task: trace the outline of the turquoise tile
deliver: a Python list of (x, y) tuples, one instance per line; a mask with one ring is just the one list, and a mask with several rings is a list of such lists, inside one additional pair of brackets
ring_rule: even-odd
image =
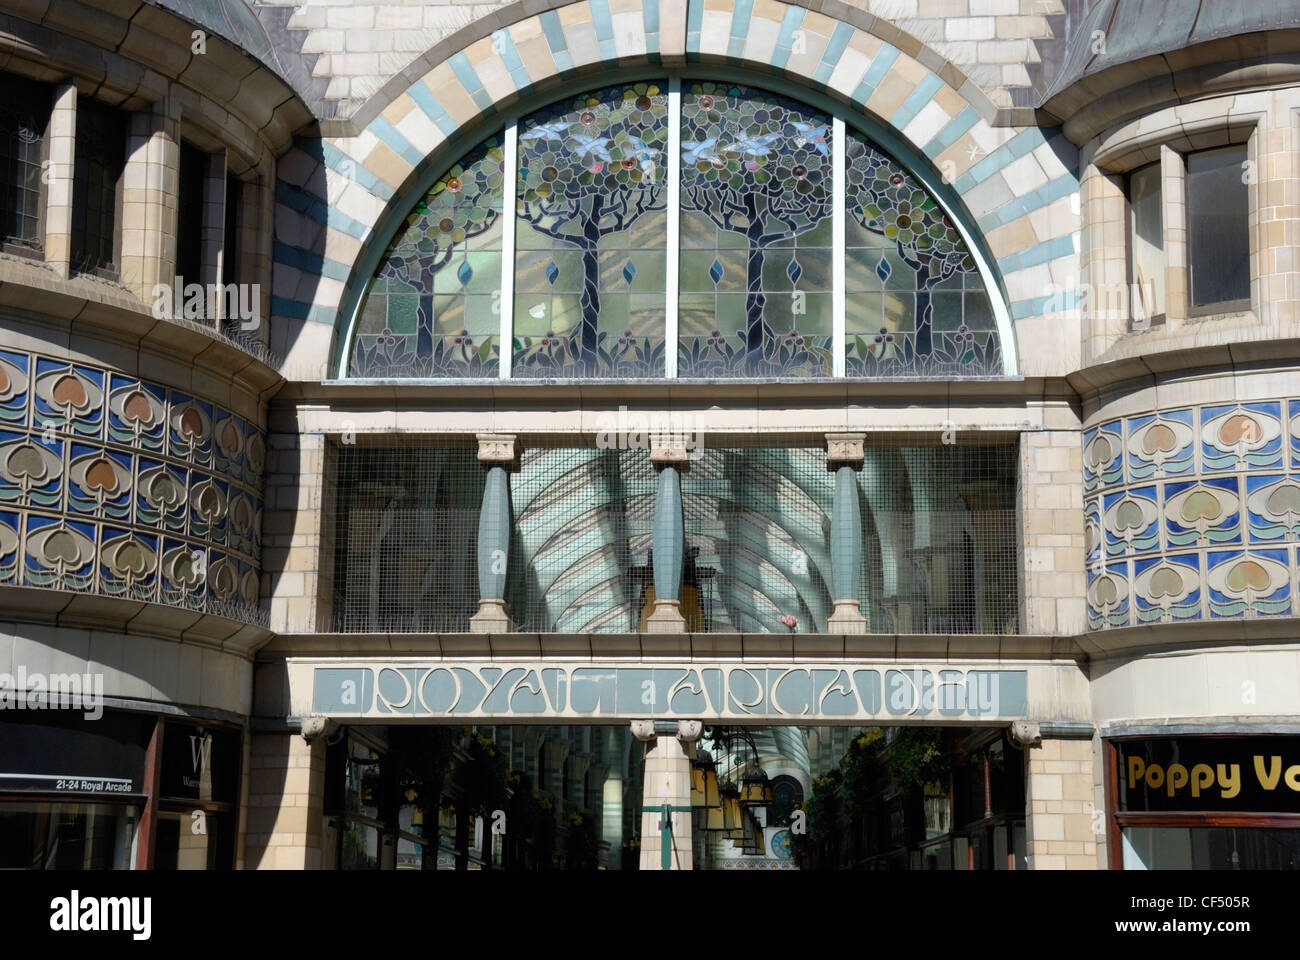
[(1007, 256), (998, 261), (999, 269), (1005, 274), (1074, 254), (1074, 243), (1071, 235), (1043, 242), (1025, 250)]
[(791, 53), (794, 42), (794, 34), (801, 24), (804, 16), (804, 9), (790, 4), (787, 9), (779, 32), (775, 50), (772, 56), (772, 67), (779, 69), (784, 69)]
[(457, 131), (458, 127), (454, 120), (429, 89), (422, 81), (418, 81), (409, 88), (407, 92), (412, 98), (440, 129), (444, 134), (451, 135)]
[(967, 106), (943, 128), (929, 143), (924, 146), (923, 151), (928, 157), (934, 158), (947, 149), (969, 130), (977, 124), (980, 118), (978, 112), (972, 107)]
[(828, 81), (840, 58), (843, 54), (853, 33), (853, 28), (847, 24), (841, 23), (836, 26), (814, 76), (816, 82), (824, 84)]
[(418, 166), (424, 159), (423, 153), (417, 149), (385, 118), (377, 115), (371, 122), (368, 129), (381, 139), (382, 141), (413, 166)]
[(869, 98), (886, 75), (899, 55), (899, 50), (886, 43), (875, 57), (859, 85), (853, 94), (853, 98), (856, 102), (865, 103)]
[(730, 36), (728, 47), (728, 57), (738, 58), (742, 55), (751, 20), (753, 0), (735, 0), (731, 23)]
[(920, 82), (906, 100), (903, 105), (891, 119), (891, 124), (897, 129), (902, 129), (929, 103), (937, 91), (943, 86), (943, 82), (937, 75), (930, 73)]

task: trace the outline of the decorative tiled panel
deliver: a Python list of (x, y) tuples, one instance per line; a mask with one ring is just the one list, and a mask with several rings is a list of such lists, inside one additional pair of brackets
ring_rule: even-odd
[(1183, 408), (1104, 422), (1084, 433), (1085, 524), (1088, 576), (1088, 616), (1090, 629), (1187, 620), (1300, 616), (1300, 398)]
[(265, 434), (237, 415), (182, 392), (94, 366), (0, 349), (0, 584), (39, 587), (164, 603), (250, 622), (262, 621), (258, 607)]

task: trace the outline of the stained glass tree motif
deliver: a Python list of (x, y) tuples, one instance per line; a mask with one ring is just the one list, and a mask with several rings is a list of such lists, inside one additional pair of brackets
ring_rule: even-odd
[(501, 139), (499, 135), (485, 142), (445, 173), (416, 204), (391, 241), (376, 272), (360, 312), (349, 374), (358, 377), (496, 377), (500, 353), (500, 305), (501, 213), (504, 177)]
[(643, 82), (609, 87), (565, 101), (523, 119), (518, 126), (517, 233), (513, 377), (663, 376), (664, 370), (664, 289), (666, 272), (665, 157), (668, 136), (666, 83)]
[(989, 376), (1002, 374), (1002, 360), (994, 315), (978, 269), (954, 223), (929, 193), (907, 171), (860, 135), (850, 134), (846, 146), (846, 373), (851, 376)]
[(679, 371), (682, 376), (828, 376), (832, 375), (831, 234), (831, 118), (791, 99), (737, 85), (698, 81), (685, 87), (682, 98), (681, 258)]

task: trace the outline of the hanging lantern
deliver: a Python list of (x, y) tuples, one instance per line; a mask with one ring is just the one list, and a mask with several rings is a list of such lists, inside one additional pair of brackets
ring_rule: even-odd
[(727, 831), (727, 835), (734, 838), (740, 836), (742, 812), (738, 788), (732, 783), (724, 783), (720, 789), (723, 819), (723, 829)]

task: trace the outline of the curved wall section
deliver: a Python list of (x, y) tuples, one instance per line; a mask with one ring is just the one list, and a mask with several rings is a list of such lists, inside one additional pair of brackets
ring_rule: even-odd
[(98, 365), (22, 351), (0, 350), (0, 583), (168, 605), (251, 624), (266, 621), (258, 605), (265, 435), (257, 425), (200, 397)]
[(1236, 620), (1296, 616), (1300, 525), (1300, 397), (1237, 394), (1231, 377), (1199, 382), (1194, 390), (1183, 390), (1188, 401), (1214, 398), (1214, 402), (1148, 405), (1141, 399), (1125, 404), (1124, 415), (1095, 417), (1083, 436), (1088, 622), (1089, 630), (1196, 620)]

